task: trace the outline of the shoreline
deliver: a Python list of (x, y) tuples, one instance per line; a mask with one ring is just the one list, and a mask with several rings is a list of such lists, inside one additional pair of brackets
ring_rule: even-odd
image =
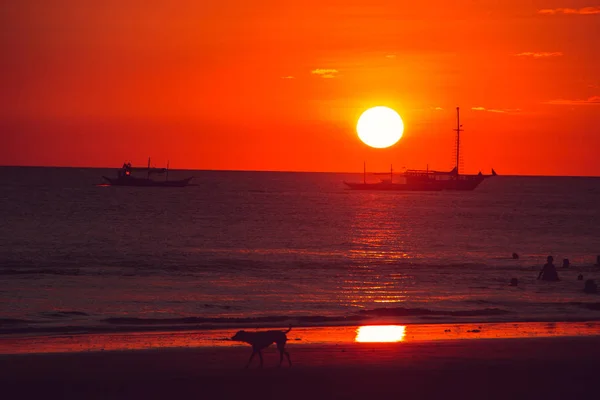
[(89, 315), (81, 312), (73, 311), (57, 312), (56, 317), (81, 317), (70, 322), (60, 321), (41, 321), (12, 318), (0, 318), (0, 339), (7, 335), (34, 335), (41, 336), (62, 334), (66, 335), (114, 333), (124, 333), (203, 331), (233, 329), (269, 329), (290, 325), (309, 328), (382, 324), (404, 324), (419, 325), (428, 324), (517, 323), (567, 323), (600, 322), (600, 302), (596, 301), (586, 302), (566, 302), (561, 305), (565, 307), (576, 307), (568, 313), (575, 316), (557, 315), (553, 318), (548, 316), (524, 316), (520, 318), (513, 312), (500, 308), (492, 307), (468, 310), (434, 310), (423, 308), (383, 308), (363, 311), (347, 315), (306, 315), (286, 316), (282, 315), (249, 317), (182, 317), (164, 318), (110, 317), (99, 320), (85, 320)]
[[(359, 339), (359, 331), (365, 327), (392, 326), (402, 331), (383, 338), (375, 332), (376, 336), (366, 340), (396, 342), (403, 344), (411, 343), (492, 339), (556, 338), (565, 337), (600, 337), (600, 321), (568, 322), (471, 322), (402, 324), (380, 321), (376, 323), (332, 326), (293, 326), (288, 336), (288, 345), (295, 347), (314, 345), (351, 345), (364, 339)], [(70, 353), (183, 348), (189, 349), (235, 347), (244, 346), (238, 342), (233, 342), (229, 339), (238, 329), (255, 330), (251, 328), (230, 327), (225, 329), (181, 330), (158, 330), (139, 332), (108, 332), (64, 333), (45, 335), (0, 335), (0, 355), (59, 353)], [(266, 328), (261, 326), (258, 330), (273, 329), (288, 329), (284, 324)]]

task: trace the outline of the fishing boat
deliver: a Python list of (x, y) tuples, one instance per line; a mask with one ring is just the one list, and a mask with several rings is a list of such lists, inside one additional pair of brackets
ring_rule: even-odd
[(482, 182), (487, 178), (497, 175), (493, 168), (490, 175), (485, 175), (480, 172), (475, 175), (459, 174), (460, 148), (460, 134), (463, 130), (460, 121), (460, 110), (457, 106), (457, 127), (455, 130), (457, 134), (456, 138), (456, 166), (450, 171), (421, 170), (409, 169), (395, 177), (393, 173), (393, 168), (390, 168), (389, 178), (375, 183), (367, 183), (366, 178), (366, 165), (364, 165), (363, 179), (362, 183), (344, 181), (344, 183), (349, 189), (356, 190), (384, 190), (407, 191), (436, 191), (449, 190), (468, 191), (473, 190)]
[(367, 183), (366, 180), (366, 166), (365, 166), (362, 183), (344, 182), (345, 185), (354, 190), (385, 190), (408, 191), (440, 191), (444, 189), (440, 185), (435, 185), (435, 181), (427, 179), (407, 179), (402, 173), (399, 177), (400, 181), (394, 181), (393, 168), (390, 168), (389, 179), (381, 179), (380, 182), (372, 183)]
[[(169, 170), (167, 162), (167, 168), (159, 168), (151, 167), (151, 161), (149, 157), (147, 167), (134, 167), (129, 163), (124, 163), (122, 167), (117, 170), (117, 178), (110, 178), (103, 175), (103, 179), (108, 182), (108, 186), (125, 186), (148, 187), (184, 187), (189, 185), (193, 177), (180, 180), (168, 180)], [(165, 180), (155, 180), (150, 178), (152, 174), (165, 174)], [(134, 176), (133, 172), (145, 172), (147, 177)]]

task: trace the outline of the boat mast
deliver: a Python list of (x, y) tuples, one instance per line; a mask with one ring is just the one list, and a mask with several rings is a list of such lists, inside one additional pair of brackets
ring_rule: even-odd
[(150, 177), (150, 165), (151, 161), (149, 156), (148, 160), (147, 175), (148, 180)]
[(390, 166), (390, 183), (394, 182), (393, 181), (393, 172), (392, 163)]
[(363, 165), (363, 183), (366, 184), (366, 163), (364, 160)]
[(167, 164), (166, 173), (166, 177), (165, 181), (168, 181), (169, 165), (170, 161), (168, 160)]
[(460, 132), (464, 130), (461, 129), (462, 125), (460, 123), (459, 107), (456, 107), (457, 115), (457, 128), (454, 130), (457, 132), (456, 141), (456, 175), (459, 175), (459, 165), (460, 145)]

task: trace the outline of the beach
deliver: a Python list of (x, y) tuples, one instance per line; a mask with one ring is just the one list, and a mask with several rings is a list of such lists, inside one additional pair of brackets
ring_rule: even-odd
[(599, 389), (597, 367), (600, 360), (600, 336), (540, 338), (449, 340), (400, 343), (356, 343), (288, 346), (294, 366), (277, 368), (278, 358), (274, 347), (264, 351), (264, 368), (257, 368), (258, 360), (248, 369), (243, 368), (251, 351), (249, 346), (186, 348), (143, 350), (11, 355), (0, 356), (0, 382), (4, 399), (45, 398), (78, 399), (179, 398), (218, 399), (253, 398), (304, 399), (308, 398), (329, 399), (333, 398), (360, 399), (381, 397), (411, 399), (497, 398), (528, 399), (595, 398)]
[(0, 382), (8, 398), (113, 399), (144, 398), (205, 398), (212, 399), (249, 398), (324, 399), (335, 398), (358, 399), (386, 396), (421, 399), (456, 398), (499, 398), (548, 399), (593, 397), (598, 390), (597, 367), (600, 357), (600, 322), (524, 322), (520, 323), (493, 323), (295, 327), (287, 334), (287, 349), (291, 355), (292, 367), (285, 360), (279, 369), (279, 355), (274, 345), (263, 351), (264, 365), (260, 369), (258, 357), (245, 369), (252, 349), (247, 344), (230, 340), (236, 329), (215, 330), (151, 332), (126, 332), (39, 336), (7, 335), (0, 339)]

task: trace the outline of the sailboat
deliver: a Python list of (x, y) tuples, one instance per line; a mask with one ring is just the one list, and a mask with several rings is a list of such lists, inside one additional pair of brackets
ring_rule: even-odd
[[(151, 167), (151, 159), (148, 157), (148, 167), (134, 167), (129, 163), (124, 163), (121, 168), (117, 170), (117, 178), (102, 177), (107, 181), (109, 186), (126, 186), (149, 187), (183, 187), (188, 186), (193, 177), (180, 180), (168, 180), (169, 166), (167, 162), (167, 168), (159, 168)], [(156, 180), (150, 178), (152, 174), (165, 174), (165, 180)], [(146, 172), (146, 177), (133, 176), (133, 172)]]
[(480, 172), (475, 175), (459, 174), (460, 147), (460, 134), (463, 130), (460, 121), (460, 110), (458, 106), (456, 109), (457, 115), (456, 142), (456, 166), (450, 171), (421, 170), (409, 169), (398, 175), (394, 181), (393, 169), (390, 168), (389, 178), (375, 183), (366, 183), (366, 165), (364, 165), (363, 178), (363, 183), (343, 182), (349, 189), (356, 190), (387, 190), (410, 191), (431, 191), (454, 190), (466, 191), (473, 190), (485, 179), (497, 175), (492, 167), (491, 175), (484, 175)]

